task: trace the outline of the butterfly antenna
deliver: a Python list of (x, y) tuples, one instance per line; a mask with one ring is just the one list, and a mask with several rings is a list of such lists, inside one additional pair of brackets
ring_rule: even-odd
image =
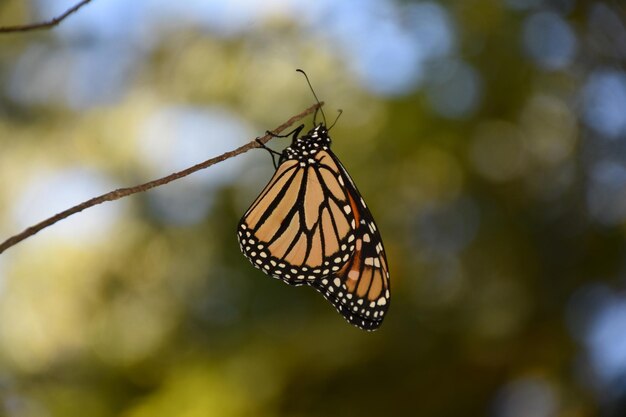
[(332, 125), (328, 128), (329, 131), (333, 128), (339, 119), (343, 112), (342, 108), (341, 110), (340, 108), (338, 111), (338, 114), (335, 120)]
[[(314, 97), (315, 98), (318, 105), (318, 109), (321, 111), (323, 119), (324, 119), (324, 125), (326, 125), (327, 124), (325, 114), (322, 107), (320, 102), (315, 92), (307, 75), (303, 70), (299, 69), (295, 71), (302, 73), (306, 79), (307, 82)], [(315, 123), (315, 116), (314, 118), (314, 125)], [(317, 109), (316, 112), (317, 114)]]

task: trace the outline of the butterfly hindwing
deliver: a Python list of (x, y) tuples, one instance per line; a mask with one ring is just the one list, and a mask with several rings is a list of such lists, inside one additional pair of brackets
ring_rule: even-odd
[(340, 169), (349, 193), (349, 200), (357, 225), (355, 235), (355, 252), (348, 262), (332, 277), (318, 281), (315, 286), (325, 297), (352, 324), (367, 330), (373, 330), (379, 327), (389, 306), (390, 296), (389, 275), (386, 257), (381, 238), (376, 225), (370, 212), (351, 178), (336, 156), (331, 154)]

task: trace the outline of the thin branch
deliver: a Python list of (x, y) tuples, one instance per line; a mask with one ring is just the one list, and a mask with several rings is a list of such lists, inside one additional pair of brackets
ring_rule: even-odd
[[(248, 143), (234, 150), (210, 159), (181, 171), (173, 173), (165, 177), (132, 187), (118, 189), (93, 198), (70, 208), (59, 213), (26, 229), (20, 233), (9, 238), (0, 244), (0, 254), (9, 248), (37, 233), (43, 229), (54, 224), (59, 221), (93, 206), (109, 201), (114, 201), (133, 194), (146, 191), (152, 188), (166, 184), (170, 182), (184, 177), (218, 163), (246, 152), (252, 149), (261, 147), (258, 141), (264, 144), (274, 137), (269, 133), (259, 138), (256, 138)], [(281, 132), (306, 116), (310, 114), (323, 105), (323, 101), (310, 107), (298, 114), (292, 117), (284, 123), (274, 129), (273, 133), (277, 134)]]
[(0, 33), (24, 32), (29, 31), (33, 31), (52, 28), (57, 25), (69, 16), (74, 13), (87, 4), (91, 2), (91, 0), (82, 0), (74, 6), (66, 11), (62, 14), (47, 21), (40, 22), (29, 24), (12, 26), (0, 27)]

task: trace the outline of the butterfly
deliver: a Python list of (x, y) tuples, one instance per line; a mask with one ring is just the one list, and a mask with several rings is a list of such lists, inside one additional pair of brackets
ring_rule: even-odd
[(373, 218), (351, 177), (330, 147), (331, 140), (325, 123), (315, 124), (307, 134), (300, 136), (304, 124), (292, 132), (292, 143), (282, 151), (273, 177), (243, 216), (238, 225), (237, 234), (241, 250), (254, 267), (273, 277), (295, 286), (305, 285), (315, 288), (328, 300), (349, 323), (364, 330), (376, 330), (381, 324), (390, 304), (390, 286), (388, 265), (381, 237)]

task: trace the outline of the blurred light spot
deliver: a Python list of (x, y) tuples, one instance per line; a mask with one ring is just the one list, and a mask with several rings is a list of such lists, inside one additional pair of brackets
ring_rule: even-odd
[(461, 61), (449, 60), (443, 60), (434, 65), (430, 82), (428, 86), (427, 91), (430, 104), (436, 112), (445, 117), (454, 119), (467, 117), (475, 111), (479, 104), (482, 93), (482, 85), (481, 80), (477, 72), (469, 65)]
[(545, 164), (556, 164), (567, 161), (573, 151), (577, 135), (577, 124), (575, 116), (566, 104), (554, 97), (543, 95), (531, 97), (522, 113), (521, 120), (525, 134), (524, 137), (527, 151), (534, 159)]
[(143, 0), (145, 10), (153, 9), (150, 30), (154, 31), (163, 26), (169, 27), (197, 25), (209, 30), (216, 35), (226, 37), (232, 36), (252, 30), (262, 19), (267, 18), (277, 11), (280, 7), (286, 5), (287, 1), (273, 0), (265, 2), (254, 0), (224, 1), (214, 0), (188, 0), (182, 3), (172, 2), (168, 0)]
[[(221, 107), (205, 108), (186, 106), (173, 106), (160, 109), (150, 115), (144, 123), (139, 139), (139, 151), (144, 157), (154, 175), (165, 175), (175, 171), (183, 169), (230, 150), (235, 146), (247, 140), (252, 134), (246, 123), (234, 114)], [(198, 174), (190, 176), (188, 180), (195, 183), (210, 184), (221, 184), (230, 180), (238, 170), (233, 159), (223, 164), (213, 167), (209, 175)]]
[(348, 65), (353, 67), (357, 74), (361, 79), (365, 87), (377, 94), (386, 95), (406, 94), (410, 93), (421, 79), (423, 71), (423, 64), (417, 51), (414, 47), (415, 43), (408, 33), (404, 33), (395, 25), (391, 22), (378, 22), (376, 28), (363, 31), (359, 37), (358, 43), (347, 47), (349, 55)]
[[(70, 168), (54, 172), (36, 172), (25, 183), (22, 194), (19, 196), (13, 209), (13, 217), (16, 224), (16, 228), (20, 230), (37, 223), (76, 204), (113, 190), (118, 187), (115, 183), (100, 173), (81, 168)], [(82, 246), (100, 241), (109, 235), (111, 228), (118, 220), (124, 208), (124, 201), (119, 201), (112, 203), (98, 205), (83, 213), (79, 213), (65, 219), (41, 232), (35, 241), (39, 241), (46, 236), (55, 240), (62, 238), (65, 244), (71, 243)]]
[(626, 168), (621, 163), (607, 159), (599, 161), (591, 170), (590, 177), (587, 187), (587, 206), (592, 218), (601, 223), (609, 225), (620, 224), (626, 217)]
[(27, 48), (18, 58), (15, 64), (7, 86), (7, 93), (13, 100), (25, 104), (38, 104), (63, 100), (65, 96), (65, 85), (67, 76), (71, 71), (71, 54), (58, 51), (52, 53), (43, 45), (34, 44)]
[(590, 357), (595, 370), (599, 373), (602, 378), (608, 381), (620, 380), (626, 376), (626, 300), (623, 298), (616, 298), (602, 307), (594, 316), (594, 320), (590, 330), (587, 336), (587, 341), (590, 352)]
[(66, 100), (71, 108), (82, 110), (87, 107), (112, 103), (120, 100), (128, 90), (129, 79), (131, 74), (131, 68), (136, 65), (136, 53), (130, 49), (114, 47), (98, 47), (75, 51), (73, 59), (73, 70), (67, 80)]
[(132, 50), (118, 47), (92, 46), (83, 49), (61, 50), (51, 50), (46, 46), (36, 44), (26, 49), (15, 65), (8, 88), (9, 96), (18, 102), (26, 104), (55, 104), (55, 102), (65, 102), (69, 107), (77, 109), (110, 103), (118, 100), (126, 93), (132, 67), (136, 62)]
[(624, 72), (612, 70), (598, 70), (592, 73), (583, 89), (583, 115), (586, 123), (592, 128), (598, 132), (610, 138), (623, 137), (626, 133), (626, 75)]
[(405, 5), (386, 0), (348, 0), (340, 2), (327, 1), (313, 2), (296, 1), (294, 20), (304, 19), (313, 31), (318, 31), (333, 46), (337, 45), (337, 53), (344, 57), (348, 66), (352, 68), (365, 88), (379, 95), (402, 95), (409, 94), (422, 82), (425, 64), (430, 60), (450, 54), (455, 42), (453, 27), (446, 9), (437, 3), (429, 2)]
[(438, 4), (429, 2), (408, 5), (405, 9), (395, 10), (396, 18), (388, 18), (385, 22), (379, 19), (380, 14), (375, 11), (370, 12), (360, 27), (360, 32), (350, 32), (345, 46), (352, 57), (350, 63), (356, 64), (356, 69), (364, 82), (364, 86), (375, 93), (383, 95), (399, 95), (411, 93), (421, 82), (424, 75), (424, 66), (429, 60), (448, 55), (451, 51), (454, 43), (453, 28), (446, 10)]
[(475, 169), (483, 176), (491, 181), (500, 182), (507, 181), (516, 178), (522, 174), (526, 166), (526, 157), (523, 136), (517, 126), (503, 121), (491, 121), (479, 125), (473, 137), (469, 150), (470, 159)]
[(318, 25), (318, 29), (323, 27), (324, 32), (331, 44), (337, 43), (339, 47), (338, 53), (346, 57), (347, 65), (353, 69), (364, 86), (378, 94), (403, 94), (419, 81), (422, 71), (422, 63), (409, 33), (398, 24), (398, 8), (388, 1), (365, 0), (361, 1), (349, 0), (342, 2), (329, 3), (329, 8), (323, 26)]
[(430, 59), (444, 57), (452, 53), (455, 47), (456, 40), (454, 30), (454, 25), (446, 9), (438, 3), (431, 2), (409, 3), (402, 12), (402, 19), (408, 22), (406, 25), (417, 43), (417, 48), (423, 59)]
[[(150, 176), (164, 176), (191, 166), (232, 149), (252, 136), (249, 129), (241, 119), (221, 108), (204, 109), (191, 107), (180, 106), (161, 109), (147, 118), (141, 131), (138, 144), (140, 154), (144, 155)], [(176, 183), (151, 191), (148, 195), (156, 212), (163, 220), (177, 224), (193, 224), (203, 219), (212, 201), (212, 190), (230, 181), (239, 171), (243, 162), (240, 158), (235, 158), (212, 167), (208, 170), (198, 172)]]
[(586, 349), (587, 358), (596, 378), (585, 381), (597, 384), (596, 389), (604, 394), (623, 394), (626, 390), (623, 382), (626, 378), (626, 296), (616, 293), (604, 285), (597, 284), (583, 287), (571, 298), (568, 308), (568, 324), (574, 336), (581, 340)]
[(559, 402), (558, 395), (552, 384), (542, 378), (536, 377), (525, 377), (513, 381), (508, 384), (498, 392), (493, 405), (493, 413), (494, 417), (557, 417), (559, 409)]
[(524, 25), (524, 31), (523, 35), (525, 48), (529, 54), (536, 62), (539, 67), (549, 70), (555, 70), (562, 69), (568, 66), (574, 58), (576, 51), (576, 39), (574, 34), (569, 25), (557, 14), (550, 12), (541, 12), (528, 17)]

